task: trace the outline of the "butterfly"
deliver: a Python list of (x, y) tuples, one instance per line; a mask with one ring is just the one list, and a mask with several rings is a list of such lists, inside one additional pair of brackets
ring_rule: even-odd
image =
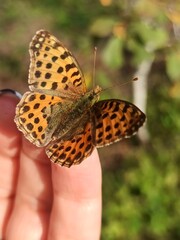
[(54, 36), (47, 31), (43, 30), (38, 30), (32, 40), (29, 47), (30, 57), (30, 63), (28, 83), (30, 91), (25, 93), (16, 108), (15, 122), (18, 128), (30, 142), (34, 144), (38, 147), (42, 147), (46, 146), (45, 152), (52, 162), (68, 167), (80, 163), (91, 154), (95, 147), (102, 147), (131, 136), (142, 126), (145, 121), (146, 116), (141, 110), (131, 103), (123, 100), (113, 99), (99, 101), (99, 97), (102, 90), (98, 85), (93, 90), (87, 91), (84, 77), (79, 65), (72, 53)]

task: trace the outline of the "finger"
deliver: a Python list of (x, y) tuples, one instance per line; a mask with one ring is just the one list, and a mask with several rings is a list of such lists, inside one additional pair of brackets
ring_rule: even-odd
[(94, 240), (99, 239), (100, 234), (101, 222), (101, 168), (98, 156), (96, 149), (91, 156), (87, 158), (84, 162), (77, 166), (72, 166), (70, 169), (61, 167), (57, 165), (52, 165), (52, 177), (54, 196), (54, 202), (50, 221), (49, 234), (49, 238), (54, 240), (59, 239), (92, 239)]
[(16, 127), (14, 121), (15, 107), (19, 100), (16, 96), (12, 94), (14, 92), (4, 92), (0, 91), (0, 141), (1, 145), (0, 150), (0, 238), (4, 238), (5, 230), (8, 221), (11, 213), (15, 194), (18, 172), (18, 168), (19, 164), (18, 160), (19, 150), (21, 143), (21, 138), (19, 132)]
[[(50, 162), (47, 158), (44, 152), (44, 149), (39, 149), (32, 144), (25, 140), (17, 129), (13, 121), (14, 117), (14, 109), (17, 102), (13, 106), (13, 111), (12, 115), (10, 119), (13, 124), (15, 134), (14, 135), (19, 137), (19, 139), (23, 138), (22, 145), (20, 141), (16, 141), (15, 140), (16, 145), (19, 142), (18, 149), (17, 160), (19, 172), (17, 168), (16, 175), (17, 180), (17, 171), (18, 173), (17, 187), (14, 189), (15, 201), (13, 208), (12, 213), (7, 216), (7, 220), (5, 226), (7, 226), (5, 238), (10, 240), (19, 239), (17, 240), (26, 239), (41, 239), (41, 237), (46, 238), (47, 234), (48, 225), (49, 219), (49, 215), (51, 208), (52, 197), (51, 184), (51, 171)], [(10, 135), (13, 130), (8, 129)], [(7, 117), (8, 118), (10, 114), (6, 113)], [(2, 132), (4, 129), (2, 124), (2, 126)], [(7, 131), (6, 132), (6, 136), (8, 136)], [(10, 125), (7, 120), (8, 125)]]
[(51, 209), (52, 196), (51, 179), (51, 171), (50, 162), (47, 158), (45, 154), (43, 149), (38, 148), (23, 138), (22, 150), (20, 154), (20, 165), (18, 181), (17, 186), (16, 196), (15, 200), (14, 207), (11, 217), (7, 230), (7, 239), (11, 240), (15, 239), (14, 236), (19, 240), (24, 239), (28, 240), (35, 239), (44, 239), (47, 234), (48, 227), (49, 221), (49, 216)]

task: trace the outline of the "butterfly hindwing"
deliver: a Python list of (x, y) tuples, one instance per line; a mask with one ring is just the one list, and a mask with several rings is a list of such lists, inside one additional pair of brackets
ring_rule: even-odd
[(91, 154), (94, 148), (94, 146), (92, 140), (91, 124), (87, 123), (83, 131), (75, 136), (68, 140), (57, 140), (54, 142), (48, 145), (46, 149), (46, 152), (48, 156), (53, 162), (58, 164), (62, 166), (66, 166), (69, 167), (72, 165), (80, 164), (81, 162)]
[(145, 120), (145, 116), (143, 112), (134, 105), (128, 102), (121, 100), (113, 99), (111, 100), (105, 100), (97, 102), (93, 107), (92, 112), (93, 112), (94, 120), (95, 144), (98, 148), (112, 143), (131, 136), (142, 126)]

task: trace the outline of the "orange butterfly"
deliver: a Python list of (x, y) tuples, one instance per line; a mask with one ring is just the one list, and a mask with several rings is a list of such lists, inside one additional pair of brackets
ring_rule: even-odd
[(91, 154), (95, 146), (101, 147), (131, 136), (142, 126), (145, 121), (145, 114), (133, 104), (123, 100), (114, 99), (98, 101), (101, 89), (98, 85), (90, 91), (87, 91), (83, 75), (77, 62), (69, 50), (64, 47), (61, 42), (48, 32), (40, 29), (33, 38), (30, 44), (30, 58), (31, 60), (29, 72), (29, 80), (28, 80), (30, 91), (26, 92), (17, 106), (16, 111), (15, 121), (19, 130), (23, 132), (24, 136), (31, 142), (37, 146), (42, 147), (46, 146), (46, 152), (49, 158), (54, 162), (60, 165), (69, 167), (74, 164), (78, 164)]

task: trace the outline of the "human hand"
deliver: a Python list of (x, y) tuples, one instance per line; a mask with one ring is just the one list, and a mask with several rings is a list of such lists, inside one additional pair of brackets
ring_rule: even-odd
[(101, 168), (96, 149), (87, 159), (77, 166), (73, 166), (69, 169), (65, 167), (61, 167), (55, 164), (51, 163), (47, 157), (43, 148), (38, 148), (27, 141), (17, 129), (14, 122), (15, 108), (19, 100), (15, 95), (9, 93), (7, 94), (0, 94), (0, 190), (0, 239), (15, 240), (37, 240), (41, 239), (56, 240), (66, 240), (70, 239), (87, 240), (95, 240), (100, 238), (101, 218)]

